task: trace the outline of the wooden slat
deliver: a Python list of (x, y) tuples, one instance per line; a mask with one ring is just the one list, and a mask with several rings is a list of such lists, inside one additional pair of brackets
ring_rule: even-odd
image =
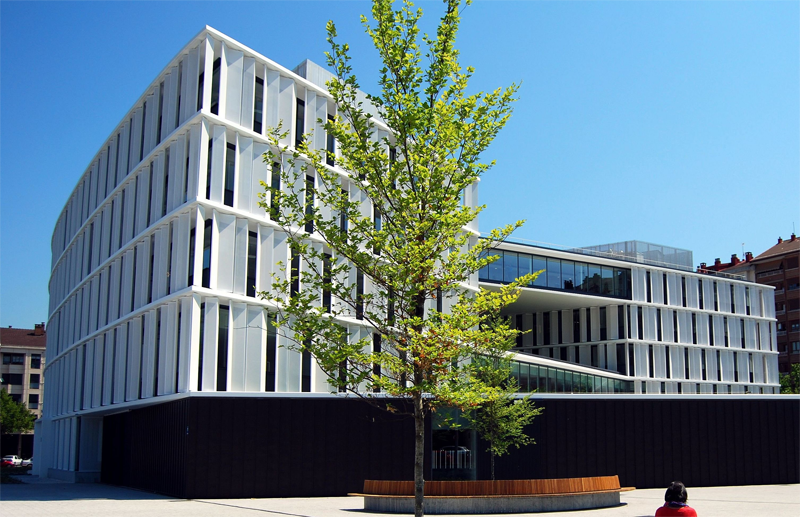
[[(580, 478), (549, 479), (480, 481), (426, 481), (425, 486), (425, 494), (429, 496), (460, 496), (505, 495), (558, 494), (577, 493), (614, 490), (620, 490), (618, 475)], [(387, 495), (414, 495), (414, 483), (409, 481), (364, 480), (364, 494)]]

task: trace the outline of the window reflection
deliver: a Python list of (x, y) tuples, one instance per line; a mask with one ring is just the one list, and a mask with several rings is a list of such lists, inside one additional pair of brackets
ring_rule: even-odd
[(628, 269), (610, 267), (544, 257), (522, 253), (498, 250), (491, 250), (487, 255), (499, 257), (493, 262), (479, 271), (479, 280), (502, 283), (510, 283), (521, 276), (534, 272), (543, 271), (529, 286), (539, 287), (631, 299), (631, 275)]
[(568, 370), (512, 361), (512, 368), (511, 375), (517, 380), (520, 393), (536, 392), (543, 393), (633, 393), (633, 381), (614, 379), (602, 376), (575, 372)]

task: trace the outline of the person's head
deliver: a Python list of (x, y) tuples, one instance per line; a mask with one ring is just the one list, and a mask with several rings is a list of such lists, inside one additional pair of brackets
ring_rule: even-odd
[(674, 502), (685, 503), (687, 499), (687, 493), (685, 485), (679, 481), (673, 481), (666, 491), (665, 498), (665, 502)]

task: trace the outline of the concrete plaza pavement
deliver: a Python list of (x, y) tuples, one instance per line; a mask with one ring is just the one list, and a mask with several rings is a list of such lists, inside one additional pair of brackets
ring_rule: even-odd
[[(21, 476), (24, 484), (0, 485), (0, 515), (19, 517), (145, 517), (211, 517), (370, 517), (391, 515), (364, 512), (362, 497), (285, 498), (265, 499), (205, 499), (187, 500), (168, 497), (131, 489), (99, 484), (74, 484)], [(758, 485), (754, 486), (689, 488), (689, 504), (697, 510), (699, 517), (726, 516), (797, 517), (800, 513), (800, 485)], [(605, 509), (529, 514), (544, 517), (650, 517), (663, 502), (664, 489), (646, 489), (621, 493), (621, 506)]]

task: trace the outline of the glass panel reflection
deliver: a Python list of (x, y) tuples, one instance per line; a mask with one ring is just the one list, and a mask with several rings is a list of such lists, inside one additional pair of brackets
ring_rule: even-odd
[(562, 285), (564, 290), (573, 290), (575, 283), (575, 266), (574, 262), (570, 261), (562, 260), (561, 263)]
[(544, 258), (536, 256), (532, 256), (533, 266), (533, 272), (542, 271), (533, 283), (534, 286), (547, 287), (547, 266), (546, 261)]
[(547, 258), (547, 286), (553, 288), (561, 288), (561, 265), (560, 260), (557, 259)]
[(506, 251), (505, 250), (503, 260), (504, 282), (508, 283), (512, 282), (517, 279), (518, 275), (517, 260), (518, 253)]

